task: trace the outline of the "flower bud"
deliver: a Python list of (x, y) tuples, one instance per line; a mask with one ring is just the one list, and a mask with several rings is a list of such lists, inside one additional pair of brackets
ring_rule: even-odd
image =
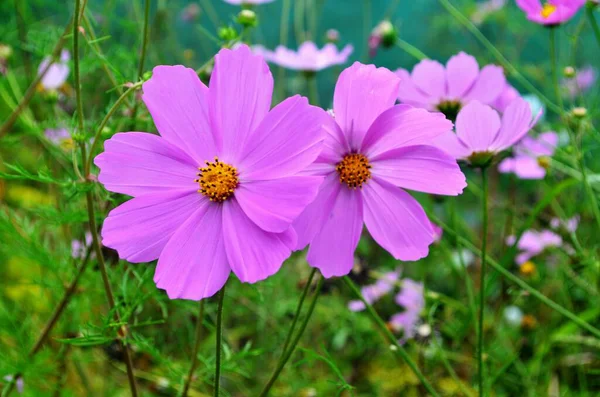
[(230, 27), (222, 27), (218, 29), (218, 36), (221, 40), (226, 41), (231, 41), (235, 40), (238, 36), (237, 32), (234, 28)]
[(4, 44), (0, 44), (0, 60), (4, 60), (10, 58), (12, 55), (13, 51), (11, 46)]
[(381, 39), (381, 45), (385, 48), (390, 48), (396, 43), (397, 39), (397, 32), (395, 28), (392, 23), (388, 20), (384, 20), (379, 24), (377, 28), (379, 32)]
[(257, 17), (255, 12), (249, 9), (242, 9), (244, 10), (240, 11), (237, 17), (237, 22), (241, 25), (245, 27), (253, 27), (257, 25), (258, 21), (257, 22)]
[(338, 31), (335, 29), (328, 29), (326, 33), (326, 39), (327, 41), (332, 43), (336, 43), (339, 41), (340, 35), (339, 31)]
[(571, 78), (575, 77), (576, 73), (576, 69), (571, 66), (566, 66), (563, 71), (563, 75), (567, 78)]
[(148, 72), (143, 73), (142, 77), (143, 81), (148, 81), (152, 76), (152, 72), (150, 71), (146, 71)]
[(587, 109), (584, 107), (576, 107), (571, 110), (572, 115), (576, 118), (581, 119), (586, 117), (587, 115)]

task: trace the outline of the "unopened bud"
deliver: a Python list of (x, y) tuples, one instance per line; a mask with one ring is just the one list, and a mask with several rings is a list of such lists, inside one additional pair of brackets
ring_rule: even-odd
[(240, 11), (237, 17), (237, 22), (241, 25), (245, 27), (253, 27), (257, 25), (257, 17), (255, 12), (249, 9), (242, 9), (244, 10)]
[(4, 60), (10, 58), (12, 55), (13, 51), (11, 46), (3, 44), (0, 44), (0, 60)]
[(148, 72), (143, 73), (142, 78), (144, 81), (148, 81), (152, 76), (152, 72), (150, 71), (146, 71)]
[(335, 29), (328, 29), (326, 33), (326, 39), (328, 42), (335, 43), (339, 41), (340, 37), (340, 32)]
[(566, 66), (563, 71), (563, 75), (568, 78), (572, 78), (575, 77), (576, 73), (576, 69), (571, 66)]
[(218, 31), (218, 36), (221, 40), (226, 41), (230, 41), (234, 40), (238, 37), (238, 33), (237, 32), (234, 28), (230, 27), (220, 27)]
[(587, 109), (584, 107), (576, 107), (572, 109), (572, 115), (577, 118), (583, 118), (587, 116)]

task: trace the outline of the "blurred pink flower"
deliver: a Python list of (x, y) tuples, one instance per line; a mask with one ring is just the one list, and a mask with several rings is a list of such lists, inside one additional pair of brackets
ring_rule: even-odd
[(346, 63), (353, 50), (353, 45), (346, 45), (340, 52), (334, 44), (330, 43), (326, 44), (321, 50), (313, 42), (307, 41), (300, 46), (297, 52), (280, 45), (273, 52), (261, 46), (254, 46), (252, 51), (264, 57), (267, 61), (289, 69), (311, 72), (316, 72), (335, 65)]
[(202, 10), (201, 10), (200, 6), (196, 3), (190, 3), (182, 9), (181, 14), (181, 19), (185, 22), (191, 22), (197, 20), (200, 15)]
[[(562, 245), (562, 239), (560, 236), (549, 230), (543, 230), (539, 232), (532, 230), (526, 230), (523, 234), (517, 245), (518, 250), (521, 251), (516, 257), (516, 261), (519, 265), (527, 261), (531, 258), (543, 252), (547, 247), (557, 247)], [(516, 237), (511, 235), (507, 237), (506, 244), (508, 245), (512, 245), (516, 242)]]
[(405, 105), (395, 105), (400, 79), (387, 69), (356, 63), (342, 72), (336, 84), (333, 105), (335, 117), (326, 126), (327, 132), (323, 151), (310, 169), (313, 174), (325, 177), (316, 200), (307, 207), (293, 224), (298, 236), (297, 250), (310, 244), (307, 260), (310, 265), (319, 269), (325, 277), (347, 275), (352, 268), (354, 255), (364, 224), (377, 242), (397, 259), (408, 261), (427, 257), (429, 245), (434, 241), (434, 231), (421, 205), (403, 189), (443, 195), (459, 195), (467, 183), (455, 160), (441, 150), (430, 145), (433, 138), (451, 128), (451, 123), (440, 114), (435, 114)]
[(143, 99), (161, 136), (138, 132), (118, 133), (105, 142), (105, 152), (96, 157), (95, 163), (100, 169), (99, 180), (108, 190), (134, 197), (109, 213), (102, 230), (103, 244), (116, 250), (121, 258), (137, 263), (158, 260), (154, 280), (158, 287), (166, 290), (169, 297), (197, 300), (212, 296), (223, 287), (232, 270), (241, 282), (255, 283), (277, 272), (296, 244), (296, 233), (291, 227), (292, 222), (315, 197), (323, 178), (318, 176), (299, 175), (320, 153), (323, 140), (323, 125), (330, 119), (323, 110), (309, 105), (306, 98), (295, 96), (287, 99), (272, 109), (273, 78), (266, 62), (243, 45), (235, 50), (222, 49), (216, 56), (209, 87), (204, 85), (193, 70), (180, 66), (156, 66), (151, 78), (143, 84)]
[[(22, 394), (24, 390), (24, 380), (22, 376), (20, 376), (16, 379), (15, 384), (18, 394)], [(14, 378), (14, 376), (12, 375), (8, 375), (3, 378), (3, 379), (8, 382), (12, 382)]]
[[(361, 292), (366, 301), (371, 305), (391, 292), (394, 288), (399, 277), (399, 271), (395, 271), (384, 273), (382, 276), (375, 284), (364, 286), (361, 290)], [(361, 300), (354, 300), (349, 302), (348, 306), (351, 311), (361, 311), (366, 308), (364, 304)]]
[(558, 229), (563, 228), (570, 233), (574, 233), (577, 229), (579, 225), (580, 220), (580, 216), (578, 215), (564, 221), (558, 218), (552, 218), (550, 224), (553, 229)]
[(78, 240), (72, 240), (71, 245), (71, 254), (72, 258), (77, 259), (83, 259), (85, 256), (87, 247), (91, 246), (93, 238), (91, 233), (89, 231), (85, 233), (85, 242)]
[(514, 157), (505, 159), (499, 164), (498, 169), (500, 173), (515, 173), (520, 179), (543, 179), (546, 174), (546, 168), (540, 162), (540, 158), (553, 155), (558, 143), (558, 134), (554, 132), (545, 132), (536, 137), (526, 136), (514, 147)]
[(47, 72), (43, 77), (40, 82), (41, 87), (46, 90), (56, 90), (63, 86), (67, 80), (70, 70), (68, 63), (70, 59), (70, 53), (66, 50), (62, 50), (59, 61), (52, 63), (52, 60), (50, 56), (44, 58), (38, 68), (38, 75), (49, 65)]
[(449, 59), (445, 67), (439, 62), (427, 59), (422, 61), (414, 67), (412, 73), (400, 68), (395, 72), (402, 80), (399, 91), (399, 98), (400, 102), (432, 111), (439, 111), (445, 114), (449, 120), (454, 121), (458, 113), (464, 106), (472, 101), (478, 101), (484, 104), (492, 104), (501, 94), (505, 87), (506, 81), (503, 70), (500, 66), (492, 65), (487, 65), (480, 70), (475, 58), (463, 52), (461, 52)]
[(586, 0), (550, 0), (542, 2), (541, 0), (516, 0), (517, 6), (521, 8), (526, 14), (528, 20), (545, 25), (557, 25), (565, 22), (572, 18), (586, 2)]
[(566, 93), (569, 97), (573, 98), (587, 91), (596, 83), (597, 77), (597, 70), (591, 66), (587, 66), (577, 71), (575, 77), (571, 78), (566, 78), (562, 80), (561, 84)]
[(521, 98), (517, 98), (508, 106), (501, 119), (498, 113), (490, 107), (474, 101), (465, 106), (458, 115), (456, 122), (456, 133), (448, 131), (436, 138), (436, 145), (459, 160), (466, 160), (475, 165), (482, 165), (490, 161), (494, 155), (510, 147), (524, 137), (538, 119), (532, 120), (532, 113), (529, 104)]
[(503, 113), (511, 102), (515, 99), (520, 97), (520, 93), (512, 86), (510, 84), (506, 83), (504, 88), (499, 96), (490, 105), (497, 110), (502, 113)]
[(389, 322), (392, 328), (397, 332), (403, 330), (403, 336), (400, 342), (404, 342), (408, 339), (411, 339), (416, 334), (416, 326), (419, 321), (421, 311), (424, 309), (425, 305), (424, 291), (423, 284), (409, 279), (402, 279), (402, 290), (396, 296), (395, 300), (397, 304), (403, 307), (403, 311), (392, 316)]
[(475, 25), (479, 25), (491, 14), (498, 11), (503, 8), (506, 4), (508, 0), (489, 0), (477, 3), (476, 4), (476, 9), (471, 16), (471, 20)]

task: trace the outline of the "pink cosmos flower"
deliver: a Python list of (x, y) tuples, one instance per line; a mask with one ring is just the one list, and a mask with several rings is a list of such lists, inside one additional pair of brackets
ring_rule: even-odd
[(85, 242), (78, 240), (72, 240), (71, 245), (71, 254), (72, 258), (77, 259), (83, 259), (85, 256), (87, 247), (91, 246), (93, 238), (91, 232), (85, 232)]
[(558, 218), (552, 218), (550, 224), (553, 229), (558, 229), (563, 228), (570, 233), (574, 233), (577, 229), (579, 225), (580, 220), (580, 216), (578, 215), (564, 221)]
[(322, 49), (318, 48), (315, 43), (308, 41), (301, 44), (297, 52), (280, 45), (273, 52), (261, 46), (253, 46), (254, 52), (264, 57), (267, 61), (289, 69), (310, 72), (316, 72), (335, 65), (346, 63), (353, 50), (353, 45), (346, 45), (340, 52), (334, 44), (330, 43), (326, 44)]
[[(399, 277), (399, 271), (394, 271), (385, 273), (383, 275), (375, 284), (364, 286), (366, 287), (361, 288), (361, 292), (367, 303), (372, 304), (388, 294), (393, 290)], [(352, 311), (363, 311), (366, 307), (361, 300), (354, 300), (349, 302), (348, 307)]]
[(502, 68), (495, 65), (488, 65), (480, 70), (475, 58), (463, 52), (461, 52), (449, 59), (445, 67), (439, 62), (427, 59), (422, 61), (414, 67), (412, 73), (400, 68), (395, 72), (402, 80), (399, 91), (399, 97), (400, 102), (432, 111), (439, 111), (445, 114), (448, 119), (454, 121), (461, 108), (472, 101), (476, 100), (485, 104), (492, 104), (502, 92), (505, 87), (506, 81)]
[(424, 291), (423, 284), (409, 279), (402, 280), (402, 288), (395, 298), (397, 304), (403, 307), (404, 311), (396, 314), (392, 316), (389, 322), (391, 326), (396, 332), (402, 330), (404, 334), (400, 342), (403, 342), (414, 337), (421, 312), (425, 306)]
[(66, 50), (62, 50), (60, 58), (57, 62), (51, 63), (52, 60), (50, 56), (44, 58), (38, 68), (38, 75), (50, 64), (50, 65), (46, 73), (40, 82), (41, 87), (46, 90), (56, 90), (63, 86), (63, 85), (67, 80), (70, 70), (68, 63), (70, 59), (70, 53)]
[(230, 4), (239, 5), (246, 4), (250, 5), (250, 4), (254, 5), (263, 4), (269, 3), (275, 1), (273, 0), (223, 0), (226, 2)]
[(558, 134), (554, 132), (548, 132), (540, 134), (537, 138), (526, 136), (515, 146), (514, 151), (515, 156), (511, 158), (507, 158), (499, 164), (498, 169), (501, 173), (513, 173), (522, 179), (543, 179), (546, 174), (546, 169), (542, 162), (543, 158), (553, 155), (558, 143)]
[[(540, 254), (548, 247), (556, 247), (562, 245), (562, 239), (560, 236), (549, 230), (543, 230), (539, 232), (532, 230), (524, 232), (516, 247), (521, 251), (516, 257), (516, 261), (519, 265), (524, 263), (533, 257)], [(515, 243), (516, 237), (514, 236), (508, 236), (506, 241), (507, 245), (512, 245)]]
[(459, 195), (467, 184), (455, 160), (444, 152), (430, 145), (433, 138), (451, 129), (452, 124), (441, 115), (404, 105), (394, 106), (400, 79), (387, 69), (357, 63), (342, 72), (336, 85), (333, 104), (335, 119), (330, 117), (323, 151), (310, 169), (311, 173), (326, 177), (317, 197), (294, 223), (298, 236), (297, 250), (310, 243), (307, 260), (312, 267), (318, 268), (325, 277), (342, 276), (351, 272), (354, 255), (364, 223), (374, 239), (398, 260), (416, 260), (427, 256), (429, 246), (434, 240), (434, 231), (421, 205), (402, 188), (435, 194)]
[(517, 98), (506, 109), (501, 119), (497, 112), (490, 107), (477, 101), (473, 101), (464, 107), (458, 115), (456, 122), (456, 133), (447, 131), (436, 139), (436, 145), (459, 160), (466, 160), (475, 165), (482, 165), (488, 163), (494, 155), (508, 148), (520, 140), (533, 126), (538, 119), (532, 120), (532, 113), (529, 104), (521, 98)]
[(103, 244), (118, 251), (120, 257), (131, 262), (146, 262), (158, 259), (154, 280), (159, 288), (166, 290), (170, 298), (200, 299), (212, 296), (224, 285), (231, 271), (243, 282), (255, 283), (275, 273), (297, 244), (292, 222), (316, 196), (322, 177), (297, 174), (314, 161), (321, 150), (323, 139), (323, 124), (329, 118), (322, 109), (310, 106), (305, 98), (298, 96), (289, 98), (270, 110), (273, 87), (273, 79), (266, 62), (244, 45), (235, 50), (223, 49), (217, 54), (209, 88), (202, 83), (193, 70), (180, 66), (159, 66), (154, 68), (153, 77), (143, 85), (143, 98), (161, 136), (139, 132), (119, 133), (105, 143), (105, 152), (96, 157), (95, 163), (101, 170), (98, 180), (110, 191), (129, 195), (134, 197), (110, 212), (102, 228)]
[(496, 100), (491, 103), (491, 106), (500, 112), (503, 113), (511, 102), (515, 99), (520, 97), (520, 93), (512, 86), (510, 84), (506, 83), (504, 88), (501, 93), (496, 99)]
[(563, 79), (561, 84), (567, 95), (571, 98), (573, 98), (589, 90), (595, 83), (597, 79), (597, 70), (591, 66), (587, 66), (578, 71), (577, 72), (574, 78)]
[(542, 2), (541, 0), (516, 0), (517, 5), (525, 12), (528, 20), (545, 25), (557, 25), (565, 22), (572, 18), (586, 2), (586, 0), (550, 0)]

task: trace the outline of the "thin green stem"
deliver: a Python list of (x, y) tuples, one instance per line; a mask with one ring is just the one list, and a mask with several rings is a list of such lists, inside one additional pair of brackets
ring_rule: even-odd
[(282, 361), (288, 348), (290, 342), (295, 328), (298, 320), (300, 316), (303, 305), (308, 292), (312, 284), (313, 279), (316, 273), (317, 269), (313, 268), (310, 274), (297, 306), (295, 314), (291, 325), (283, 345), (281, 355), (279, 361), (280, 362)]
[(304, 13), (304, 1), (300, 0), (295, 0), (294, 21), (294, 26), (295, 30), (296, 42), (298, 46), (305, 41)]
[(223, 304), (225, 293), (225, 284), (219, 293), (218, 302), (217, 314), (216, 329), (216, 358), (215, 369), (214, 392), (214, 396), (218, 397), (220, 392), (220, 384), (221, 362), (222, 340), (222, 320)]
[(144, 71), (144, 66), (147, 48), (148, 39), (149, 35), (149, 22), (150, 4), (150, 0), (146, 0), (145, 3), (144, 21), (143, 34), (142, 40), (141, 53), (138, 68), (138, 79), (141, 79)]
[(410, 368), (430, 394), (435, 397), (439, 395), (421, 372), (414, 361), (411, 358), (402, 345), (398, 341), (397, 339), (388, 328), (385, 323), (370, 304), (366, 300), (358, 288), (347, 275), (343, 279), (347, 286), (351, 289), (358, 299), (362, 301), (380, 331), (390, 344), (394, 346), (395, 349), (403, 360)]
[(558, 71), (558, 65), (556, 46), (556, 27), (549, 27), (549, 47), (551, 66), (551, 70), (553, 85), (555, 91), (556, 99), (559, 105), (560, 115), (564, 118), (564, 106), (560, 89)]
[(318, 90), (317, 77), (316, 73), (310, 72), (306, 72), (305, 77), (308, 88), (308, 95), (310, 103), (315, 106), (319, 106), (319, 99)]
[(447, 0), (439, 0), (443, 7), (460, 23), (475, 36), (475, 37), (497, 60), (506, 70), (513, 77), (528, 90), (533, 93), (541, 99), (552, 112), (559, 114), (560, 112), (560, 108), (546, 97), (515, 68), (472, 22)]
[(284, 367), (291, 357), (305, 330), (315, 308), (323, 283), (323, 277), (320, 277), (309, 308), (301, 325), (295, 337), (292, 341), (290, 347), (279, 362), (274, 372), (260, 394), (260, 397), (264, 397), (267, 396), (270, 390), (276, 381)]
[(594, 35), (599, 46), (600, 46), (600, 29), (594, 15), (594, 9), (598, 6), (592, 2), (588, 2), (587, 6), (586, 7), (586, 14), (588, 18), (590, 24), (594, 33)]
[(196, 323), (195, 334), (195, 340), (191, 358), (192, 360), (190, 368), (184, 387), (182, 394), (182, 397), (187, 397), (191, 383), (192, 383), (193, 375), (197, 367), (198, 361), (197, 357), (202, 335), (202, 327), (204, 315), (204, 305), (205, 301), (204, 299), (199, 302), (199, 310), (197, 319)]
[(405, 52), (420, 61), (421, 60), (428, 59), (429, 57), (424, 53), (416, 47), (400, 38), (398, 38), (396, 42), (396, 45)]
[[(74, 18), (72, 27), (73, 41), (73, 50), (74, 72), (76, 102), (77, 102), (76, 110), (78, 123), (78, 132), (83, 134), (84, 128), (84, 122), (83, 107), (81, 93), (81, 87), (79, 61), (79, 22), (78, 18)], [(80, 0), (75, 0), (75, 15), (80, 15)], [(85, 162), (85, 159), (81, 160)]]
[(485, 301), (485, 294), (486, 256), (487, 240), (488, 218), (488, 177), (486, 168), (481, 168), (483, 196), (482, 201), (482, 212), (483, 224), (482, 228), (481, 259), (480, 284), (479, 306), (478, 337), (478, 375), (479, 391), (480, 395), (485, 395), (485, 381), (483, 356), (484, 344), (484, 323)]

